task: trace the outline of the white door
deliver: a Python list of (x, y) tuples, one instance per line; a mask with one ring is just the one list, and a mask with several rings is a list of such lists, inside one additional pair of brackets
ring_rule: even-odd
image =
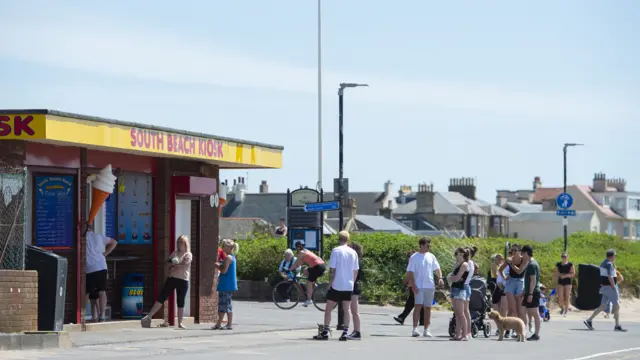
[[(175, 225), (175, 232), (173, 240), (177, 239), (178, 236), (185, 235), (191, 240), (191, 200), (183, 200), (177, 199), (176, 202)], [(190, 316), (190, 296), (191, 286), (189, 286), (185, 301), (184, 316)]]

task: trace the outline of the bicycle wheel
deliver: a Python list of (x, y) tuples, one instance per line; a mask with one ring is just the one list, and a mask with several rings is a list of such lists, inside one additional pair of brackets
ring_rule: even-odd
[(296, 286), (296, 283), (287, 280), (277, 283), (272, 292), (273, 301), (276, 306), (284, 310), (288, 310), (294, 308), (298, 303), (300, 299), (301, 292), (299, 286)]
[[(324, 312), (326, 307), (326, 296), (328, 291), (330, 287), (329, 284), (317, 284), (313, 291), (312, 296), (312, 301), (315, 307), (322, 312)], [(337, 306), (337, 303), (334, 307), (334, 310)]]

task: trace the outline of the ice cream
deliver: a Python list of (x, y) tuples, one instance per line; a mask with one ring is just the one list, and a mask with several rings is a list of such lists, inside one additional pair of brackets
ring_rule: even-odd
[(112, 194), (116, 183), (117, 177), (113, 175), (112, 166), (109, 164), (96, 175), (89, 175), (86, 181), (92, 185), (92, 203), (90, 213), (88, 219), (88, 224), (92, 223), (100, 209), (110, 194)]
[(220, 184), (223, 185), (219, 187), (218, 198), (218, 204), (219, 214), (221, 217), (222, 212), (222, 208), (226, 205), (227, 201), (226, 185), (224, 184)]

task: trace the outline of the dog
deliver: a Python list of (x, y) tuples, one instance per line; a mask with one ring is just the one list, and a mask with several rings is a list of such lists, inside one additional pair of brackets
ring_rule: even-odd
[(521, 342), (525, 342), (525, 325), (522, 319), (515, 317), (502, 317), (499, 313), (495, 311), (488, 312), (488, 317), (494, 321), (499, 331), (499, 336), (498, 341), (503, 341), (505, 330), (512, 330), (516, 332), (517, 336), (517, 341)]

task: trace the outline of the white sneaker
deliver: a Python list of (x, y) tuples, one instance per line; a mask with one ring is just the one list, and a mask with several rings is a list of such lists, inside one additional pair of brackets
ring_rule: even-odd
[(424, 337), (427, 337), (432, 338), (433, 337), (429, 330), (430, 329), (424, 329), (423, 334)]
[(306, 300), (303, 304), (304, 307), (308, 307), (311, 303), (312, 305), (312, 301), (310, 300)]
[(420, 336), (420, 332), (419, 332), (418, 328), (415, 328), (412, 333), (412, 337), (418, 337)]

